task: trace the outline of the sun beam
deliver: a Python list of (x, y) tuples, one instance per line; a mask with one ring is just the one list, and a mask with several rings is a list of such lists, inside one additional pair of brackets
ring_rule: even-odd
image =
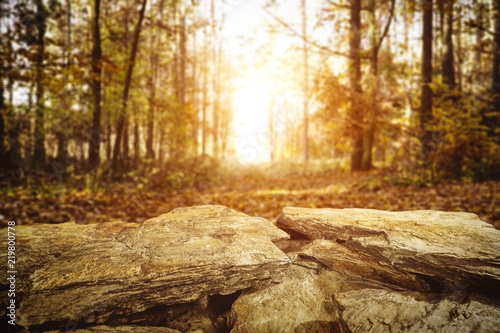
[(256, 163), (268, 161), (270, 157), (269, 126), (269, 96), (270, 88), (268, 71), (265, 59), (255, 51), (258, 44), (266, 41), (266, 33), (263, 12), (254, 1), (233, 1), (230, 6), (226, 6), (226, 20), (224, 26), (224, 38), (227, 51), (231, 54), (231, 58), (239, 65), (233, 78), (233, 116), (234, 146), (236, 157), (241, 163)]
[(239, 161), (243, 163), (254, 163), (267, 161), (270, 157), (269, 132), (269, 88), (267, 83), (255, 77), (239, 78), (240, 83), (237, 87), (234, 93), (234, 98), (235, 102), (234, 107), (235, 145), (236, 154)]

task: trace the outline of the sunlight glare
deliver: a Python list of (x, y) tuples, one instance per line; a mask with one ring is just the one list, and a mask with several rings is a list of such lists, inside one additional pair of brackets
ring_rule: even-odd
[(267, 161), (270, 157), (269, 136), (268, 126), (269, 122), (269, 105), (268, 86), (265, 81), (261, 82), (255, 77), (251, 78), (241, 78), (241, 84), (237, 88), (234, 94), (235, 108), (234, 120), (235, 130), (235, 147), (238, 160), (243, 163), (254, 163)]
[(270, 157), (269, 126), (269, 91), (270, 85), (265, 66), (255, 64), (259, 60), (255, 58), (255, 45), (247, 40), (251, 36), (257, 41), (262, 41), (266, 39), (265, 18), (262, 11), (255, 1), (241, 1), (233, 1), (232, 5), (228, 6), (224, 32), (227, 48), (234, 60), (240, 59), (237, 73), (234, 81), (233, 106), (234, 116), (233, 120), (234, 140), (234, 147), (238, 161), (242, 163), (256, 163), (268, 161)]

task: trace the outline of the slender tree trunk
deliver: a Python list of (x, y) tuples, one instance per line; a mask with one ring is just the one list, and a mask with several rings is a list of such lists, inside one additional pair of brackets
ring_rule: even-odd
[(25, 155), (24, 157), (30, 166), (33, 164), (34, 144), (33, 126), (31, 121), (31, 117), (29, 117), (29, 114), (34, 107), (33, 97), (36, 84), (35, 82), (31, 82), (29, 87), (28, 98), (28, 109), (26, 113), (26, 120), (25, 124), (26, 128), (27, 136), (28, 137), (25, 149)]
[(121, 166), (123, 170), (127, 171), (129, 167), (129, 128), (130, 118), (126, 117), (123, 131), (122, 140), (122, 159)]
[[(154, 25), (151, 25), (150, 32), (150, 47), (152, 51), (150, 55), (150, 71), (148, 79), (149, 86), (148, 109), (147, 131), (146, 146), (146, 158), (152, 161), (155, 157), (153, 145), (154, 139), (154, 133), (155, 113), (156, 93), (158, 77), (158, 65), (159, 43), (157, 42), (156, 35), (157, 35), (153, 29)], [(160, 22), (163, 22), (163, 0), (160, 4)]]
[(193, 111), (193, 115), (194, 119), (192, 133), (193, 148), (194, 156), (198, 156), (198, 143), (199, 121), (198, 98), (198, 90), (197, 65), (196, 30), (193, 33), (193, 47), (192, 64), (191, 97), (191, 103)]
[[(218, 44), (217, 51), (217, 56), (216, 73), (217, 77), (216, 82), (217, 109), (218, 117), (217, 127), (218, 143), (217, 152), (219, 157), (224, 157), (226, 152), (227, 145), (228, 129), (230, 119), (229, 108), (225, 106), (231, 104), (227, 97), (223, 95), (223, 91), (227, 90), (228, 78), (223, 76), (230, 72), (229, 66), (223, 66), (223, 36), (221, 35), (217, 40)], [(221, 0), (222, 5), (221, 8), (219, 31), (223, 31), (224, 26), (225, 14), (224, 8), (225, 6), (225, 0)]]
[[(22, 164), (21, 151), (21, 143), (19, 139), (22, 130), (19, 118), (15, 115), (13, 106), (14, 104), (14, 74), (7, 72), (7, 90), (9, 95), (8, 104), (3, 107), (5, 107), (4, 120), (7, 119), (11, 120), (3, 125), (11, 124), (9, 127), (5, 127), (4, 131), (7, 136), (9, 145), (8, 156), (7, 155), (9, 167), (18, 167)], [(11, 28), (8, 25), (7, 32), (7, 52), (6, 57), (7, 61), (7, 65), (10, 69), (14, 67), (14, 61), (15, 53), (13, 45)]]
[(363, 139), (363, 151), (361, 165), (361, 170), (370, 170), (372, 166), (372, 152), (375, 133), (376, 120), (378, 113), (378, 57), (379, 47), (377, 44), (377, 28), (375, 0), (369, 0), (369, 12), (371, 49), (370, 62), (370, 68), (372, 84), (371, 90), (372, 96), (372, 104), (370, 109), (366, 111), (366, 115), (365, 115), (367, 123)]
[[(187, 139), (187, 125), (189, 122), (189, 118), (187, 113), (186, 102), (186, 61), (187, 51), (186, 44), (187, 40), (186, 27), (186, 16), (185, 11), (184, 4), (182, 4), (182, 11), (180, 17), (179, 59), (179, 97), (178, 102), (180, 106), (180, 114), (178, 115), (182, 130), (178, 133), (179, 137), (179, 147), (177, 147), (176, 153), (182, 152), (186, 151)], [(175, 160), (179, 160), (179, 156), (177, 156)]]
[(309, 79), (308, 70), (309, 72), (308, 63), (307, 32), (307, 25), (306, 0), (301, 0), (302, 12), (302, 17), (303, 53), (303, 64), (304, 68), (303, 89), (303, 161), (307, 163), (309, 159), (309, 138), (308, 131), (309, 124), (308, 116), (309, 118), (308, 99), (309, 95), (308, 88), (308, 81)]
[(213, 122), (212, 127), (212, 140), (213, 156), (218, 159), (219, 151), (219, 144), (218, 140), (219, 130), (219, 105), (218, 98), (219, 100), (217, 85), (217, 73), (219, 69), (217, 67), (217, 37), (216, 30), (215, 11), (215, 7), (214, 0), (211, 0), (211, 16), (212, 38), (213, 45), (212, 46), (212, 60), (214, 69), (212, 75), (212, 88), (213, 92), (212, 111)]
[[(494, 32), (493, 58), (491, 90), (493, 94), (493, 98), (492, 111), (499, 112), (500, 108), (500, 0), (493, 0), (493, 10)], [(498, 127), (500, 122), (496, 116), (490, 117), (484, 114), (483, 118), (483, 122), (489, 127), (489, 136), (495, 136), (497, 126)], [(499, 134), (496, 134), (497, 139)]]
[[(463, 58), (462, 35), (462, 9), (463, 9), (460, 3), (458, 7), (457, 18), (457, 26), (456, 31), (457, 49), (457, 86), (459, 92), (463, 92)], [(477, 70), (480, 72), (481, 68), (480, 66)]]
[(482, 28), (484, 24), (484, 11), (485, 5), (483, 0), (474, 0), (473, 4), (477, 11), (476, 21), (478, 26), (476, 29), (476, 45), (477, 45), (475, 54), (474, 73), (474, 83), (479, 86), (482, 84), (481, 79), (482, 75), (481, 54), (481, 49), (482, 49), (481, 45), (484, 37), (484, 33)]
[(208, 72), (208, 59), (207, 54), (208, 56), (207, 43), (207, 30), (208, 29), (204, 28), (204, 44), (203, 48), (202, 79), (203, 90), (202, 93), (202, 156), (206, 156), (207, 134), (207, 118), (208, 88), (208, 81), (207, 79), (208, 75), (207, 70)]
[(442, 63), (442, 72), (443, 82), (447, 85), (449, 90), (452, 90), (456, 88), (455, 72), (453, 54), (454, 51), (453, 46), (453, 8), (454, 0), (447, 0), (445, 5), (446, 11), (446, 22), (447, 28), (445, 38), (445, 43), (446, 49), (444, 57)]
[(433, 23), (432, 19), (433, 15), (433, 5), (432, 0), (423, 0), (423, 42), (422, 65), (421, 107), (420, 114), (421, 140), (422, 149), (425, 159), (428, 159), (432, 149), (432, 134), (428, 127), (433, 118), (432, 113), (432, 91), (430, 85), (432, 82), (432, 46), (433, 34), (432, 30)]
[(47, 14), (42, 0), (36, 0), (36, 6), (37, 10), (35, 18), (38, 29), (37, 44), (36, 73), (36, 94), (35, 130), (34, 134), (35, 142), (33, 161), (33, 165), (35, 169), (44, 169), (46, 157), (45, 141), (44, 118), (45, 107), (44, 98), (44, 86), (43, 79), (44, 81), (43, 67), (45, 51), (45, 46), (44, 41), (46, 30), (46, 20)]
[(360, 103), (359, 102), (362, 93), (361, 82), (361, 65), (360, 54), (361, 32), (361, 0), (351, 0), (350, 9), (350, 83), (351, 87), (350, 108), (350, 125), (352, 132), (351, 171), (361, 171), (363, 150), (363, 131), (364, 121)]
[(91, 9), (92, 33), (92, 40), (93, 44), (92, 51), (91, 80), (90, 78), (93, 102), (93, 118), (89, 138), (89, 165), (92, 170), (98, 167), (100, 163), (101, 126), (101, 85), (102, 67), (101, 65), (102, 53), (99, 20), (100, 12), (100, 0), (93, 0)]
[[(66, 167), (69, 161), (68, 146), (68, 125), (69, 117), (66, 115), (61, 115), (59, 128), (56, 129), (55, 134), (57, 141), (57, 151), (56, 160), (60, 166)], [(72, 82), (69, 74), (69, 69), (71, 65), (71, 4), (70, 0), (66, 0), (66, 25), (67, 23), (66, 36), (65, 61), (65, 65), (67, 73), (64, 76), (66, 82)], [(59, 97), (59, 103), (61, 110), (68, 110), (70, 107), (68, 101), (70, 93), (69, 89), (63, 88), (62, 94)], [(90, 135), (92, 135), (92, 131), (90, 131)], [(54, 168), (56, 165), (53, 165)], [(90, 136), (89, 140), (91, 140)]]
[[(6, 160), (5, 156), (6, 150), (5, 140), (6, 136), (5, 123), (5, 118), (7, 115), (7, 109), (5, 104), (4, 93), (4, 79), (5, 71), (1, 71), (0, 74), (0, 167), (4, 167), (6, 163)], [(0, 56), (0, 67), (4, 68), (4, 58)], [(3, 31), (3, 19), (4, 18), (0, 17), (0, 31)], [(10, 54), (10, 49), (9, 52)]]
[(137, 119), (135, 119), (134, 130), (134, 167), (138, 167), (137, 166), (140, 160), (140, 145), (139, 126), (139, 120)]
[[(6, 161), (5, 156), (6, 149), (5, 140), (6, 133), (5, 126), (5, 118), (7, 114), (7, 110), (6, 108), (4, 96), (4, 78), (5, 72), (1, 70), (0, 75), (0, 167), (3, 167)], [(4, 58), (0, 56), (0, 67), (4, 68)], [(3, 19), (4, 18), (0, 17), (0, 31), (3, 31)]]
[(365, 116), (367, 124), (364, 132), (363, 143), (363, 152), (361, 164), (361, 170), (366, 171), (372, 169), (372, 153), (374, 144), (377, 118), (379, 117), (379, 91), (378, 54), (383, 42), (389, 31), (394, 13), (395, 5), (395, 0), (391, 1), (390, 13), (380, 39), (377, 35), (377, 24), (376, 15), (375, 0), (370, 0), (369, 4), (371, 44), (371, 49), (370, 66), (373, 85), (372, 90), (372, 97), (373, 101), (370, 109), (367, 111)]
[(6, 135), (5, 126), (5, 116), (7, 113), (7, 111), (4, 99), (4, 93), (3, 80), (4, 79), (0, 78), (0, 158), (1, 162), (0, 167), (1, 165), (2, 167), (6, 160), (5, 157), (5, 151), (6, 153), (5, 144), (5, 133)]
[[(109, 108), (105, 108), (106, 121), (105, 125), (106, 131), (106, 163), (110, 164), (111, 160), (111, 154), (112, 150), (111, 143), (112, 127), (111, 116), (111, 112)], [(107, 105), (107, 103), (106, 82), (110, 82), (111, 80), (111, 75), (110, 71), (106, 71), (104, 66), (103, 71), (104, 69), (104, 76), (108, 79), (103, 82), (102, 97), (102, 105)]]
[(179, 41), (180, 61), (180, 67), (179, 98), (179, 102), (182, 108), (186, 107), (185, 106), (186, 100), (186, 52), (187, 54), (186, 45), (186, 38), (187, 40), (186, 31), (186, 18), (185, 13), (183, 7), (180, 19), (180, 37)]
[(139, 41), (140, 34), (146, 6), (148, 0), (143, 0), (139, 15), (139, 18), (137, 22), (133, 43), (130, 56), (127, 67), (127, 71), (125, 81), (124, 89), (122, 97), (122, 106), (120, 114), (118, 123), (113, 155), (112, 166), (113, 172), (118, 172), (119, 170), (120, 149), (122, 138), (123, 133), (125, 126), (127, 115), (127, 105), (133, 70)]

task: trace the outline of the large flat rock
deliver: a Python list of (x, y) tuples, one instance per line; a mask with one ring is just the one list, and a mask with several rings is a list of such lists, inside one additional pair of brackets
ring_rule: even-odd
[(277, 225), (290, 233), (312, 239), (322, 239), (333, 240), (342, 245), (350, 251), (370, 257), (373, 262), (407, 272), (417, 274), (432, 283), (434, 278), (436, 283), (453, 286), (484, 285), (495, 288), (500, 287), (500, 232), (491, 225), (480, 220), (475, 214), (433, 211), (390, 212), (367, 209), (311, 209), (286, 207), (278, 218)]
[[(72, 223), (53, 225), (17, 227), (17, 270), (24, 281), (21, 285), (22, 302), (15, 321), (22, 326), (38, 329), (63, 329), (68, 323), (87, 324), (105, 323), (109, 319), (143, 311), (156, 306), (164, 306), (195, 301), (208, 295), (229, 294), (253, 286), (262, 281), (280, 279), (290, 265), (290, 259), (272, 243), (289, 237), (263, 218), (250, 217), (222, 206), (200, 206), (189, 208), (180, 208), (140, 224), (122, 223), (112, 223), (97, 225), (79, 225)], [(4, 281), (6, 272), (2, 270), (0, 276)]]
[[(393, 212), (359, 209), (315, 209), (285, 208), (278, 220), (279, 229), (266, 220), (245, 215), (222, 206), (199, 206), (179, 209), (142, 223), (108, 223), (96, 225), (67, 224), (17, 227), (16, 275), (16, 322), (33, 332), (71, 330), (78, 332), (226, 332), (251, 333), (284, 332), (497, 332), (500, 324), (499, 232), (472, 214), (429, 211)], [(0, 272), (0, 279), (6, 280), (6, 270)], [(4, 234), (0, 245), (6, 247)], [(0, 260), (7, 260), (3, 251)]]

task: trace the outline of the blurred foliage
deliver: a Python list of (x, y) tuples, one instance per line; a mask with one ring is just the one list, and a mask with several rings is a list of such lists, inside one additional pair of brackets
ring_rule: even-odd
[[(274, 221), (284, 206), (319, 208), (367, 208), (397, 211), (423, 209), (473, 212), (500, 229), (500, 181), (473, 182), (461, 181), (434, 183), (425, 178), (409, 177), (390, 169), (358, 173), (327, 170), (333, 164), (329, 162), (322, 166), (312, 166), (308, 173), (297, 171), (305, 169), (296, 165), (239, 166), (235, 165), (211, 171), (210, 186), (205, 178), (197, 178), (195, 174), (180, 170), (172, 176), (156, 174), (151, 178), (163, 179), (162, 183), (150, 183), (148, 177), (130, 174), (119, 182), (95, 182), (90, 178), (85, 181), (74, 181), (71, 186), (67, 183), (58, 183), (56, 179), (42, 182), (38, 179), (27, 179), (22, 185), (14, 186), (3, 184), (0, 188), (0, 220), (2, 225), (10, 218), (19, 224), (75, 222), (80, 223), (94, 223), (110, 221), (140, 222), (171, 210), (177, 207), (208, 204), (224, 205), (251, 215), (264, 217)], [(211, 161), (205, 161), (200, 167), (193, 167), (193, 171), (217, 168)], [(180, 184), (186, 185), (181, 188), (175, 188)], [(197, 186), (196, 179), (200, 182), (201, 186)]]
[[(446, 179), (469, 179), (475, 181), (483, 181), (487, 179), (498, 179), (500, 175), (500, 141), (498, 135), (489, 135), (490, 127), (484, 124), (484, 114), (489, 107), (489, 100), (481, 100), (476, 97), (455, 92), (451, 92), (440, 96), (433, 110), (434, 114), (434, 121), (430, 126), (434, 139), (434, 149), (429, 160), (436, 176)], [(490, 117), (500, 117), (500, 112), (488, 112)], [(442, 87), (437, 87), (437, 91), (442, 90)]]

